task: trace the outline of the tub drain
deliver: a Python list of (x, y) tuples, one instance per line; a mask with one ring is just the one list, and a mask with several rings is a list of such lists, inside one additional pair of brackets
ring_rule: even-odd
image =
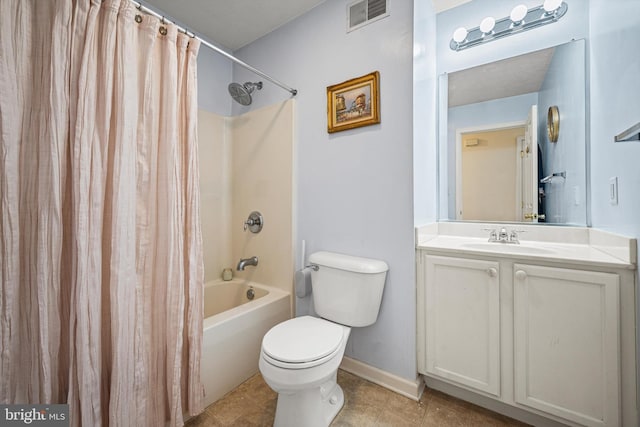
[(255, 296), (255, 292), (253, 288), (254, 287), (250, 287), (247, 291), (246, 295), (249, 300), (253, 300)]

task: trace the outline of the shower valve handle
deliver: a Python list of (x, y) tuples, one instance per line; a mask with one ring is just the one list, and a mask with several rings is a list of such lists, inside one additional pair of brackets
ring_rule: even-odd
[(260, 225), (260, 221), (258, 220), (249, 219), (245, 221), (244, 226), (244, 230), (246, 231), (249, 226), (258, 225)]
[(248, 218), (244, 223), (244, 232), (248, 229), (253, 233), (257, 233), (261, 231), (264, 224), (263, 216), (257, 211), (252, 211)]

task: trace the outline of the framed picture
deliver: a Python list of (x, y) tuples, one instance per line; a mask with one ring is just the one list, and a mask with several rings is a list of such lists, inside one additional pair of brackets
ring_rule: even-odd
[(379, 72), (375, 71), (367, 75), (349, 80), (342, 83), (327, 87), (327, 108), (328, 132), (331, 133), (359, 127), (371, 125), (380, 123), (379, 96)]

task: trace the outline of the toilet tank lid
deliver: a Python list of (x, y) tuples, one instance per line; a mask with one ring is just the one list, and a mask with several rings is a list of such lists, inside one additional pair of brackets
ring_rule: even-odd
[(359, 273), (372, 274), (386, 272), (389, 268), (386, 262), (379, 260), (348, 255), (330, 252), (323, 251), (319, 252), (316, 252), (310, 255), (309, 260), (310, 263), (322, 266)]

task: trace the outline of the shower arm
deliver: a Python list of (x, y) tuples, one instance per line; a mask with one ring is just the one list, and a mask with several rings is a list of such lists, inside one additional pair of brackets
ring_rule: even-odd
[(260, 76), (291, 93), (292, 97), (293, 96), (297, 95), (297, 90), (289, 87), (283, 83), (269, 76), (263, 72), (255, 68), (241, 60), (221, 50), (212, 45), (208, 44), (208, 42), (199, 38), (203, 44), (204, 44), (246, 69)]
[(203, 45), (211, 49), (235, 63), (248, 70), (260, 76), (287, 91), (293, 96), (297, 96), (297, 90), (288, 86), (281, 82), (271, 77), (263, 72), (239, 59), (211, 43), (202, 37), (167, 19), (164, 15), (160, 14), (139, 1), (131, 0), (137, 9), (161, 19), (166, 24), (173, 24), (182, 32), (190, 37), (198, 39)]

